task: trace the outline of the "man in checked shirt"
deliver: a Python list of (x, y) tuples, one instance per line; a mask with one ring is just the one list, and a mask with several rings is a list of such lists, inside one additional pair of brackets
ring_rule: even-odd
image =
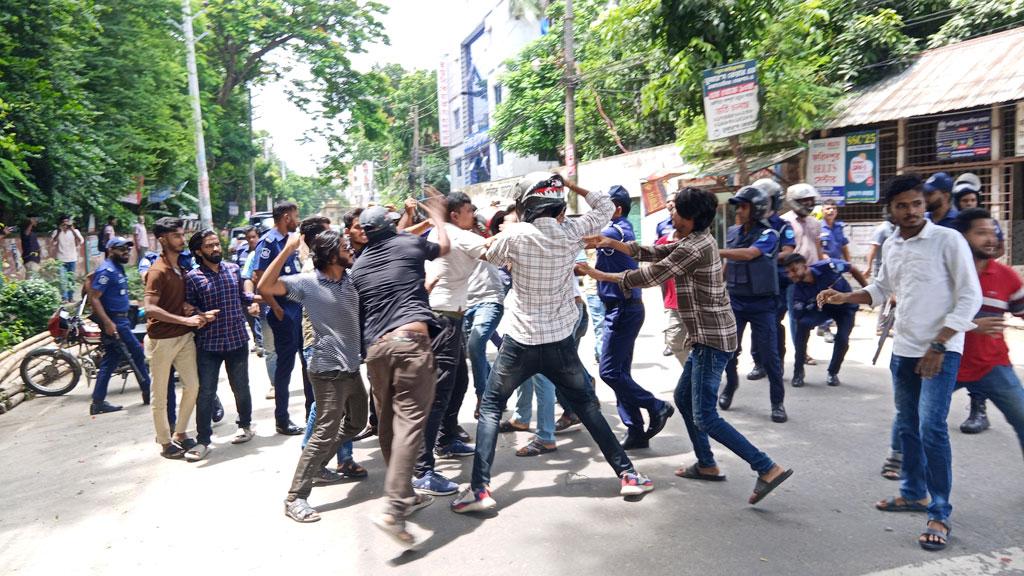
[(521, 221), (508, 227), (496, 237), (486, 253), (486, 259), (496, 266), (510, 268), (513, 288), (505, 300), (510, 324), (494, 364), (481, 400), (471, 485), (450, 505), (454, 512), (463, 513), (494, 508), (496, 504), (490, 493), (491, 472), (502, 409), (514, 390), (536, 373), (546, 376), (563, 395), (599, 446), (605, 458), (620, 478), (622, 496), (638, 495), (654, 489), (652, 481), (636, 470), (599, 410), (593, 388), (587, 382), (573, 333), (579, 318), (573, 292), (573, 269), (577, 254), (583, 247), (583, 237), (597, 234), (615, 210), (607, 194), (588, 192), (571, 184), (567, 186), (585, 199), (592, 210), (577, 219), (562, 220), (566, 209), (562, 176), (548, 173), (533, 173), (525, 176), (517, 183), (515, 192), (516, 206)]
[(238, 430), (232, 440), (233, 445), (248, 442), (254, 435), (251, 429), (252, 405), (248, 374), (248, 335), (246, 331), (246, 309), (256, 306), (253, 293), (244, 291), (238, 265), (222, 260), (222, 248), (217, 233), (210, 228), (194, 233), (187, 244), (201, 265), (185, 275), (186, 301), (200, 311), (206, 312), (219, 310), (217, 317), (198, 331), (196, 337), (196, 361), (199, 380), (199, 390), (196, 407), (197, 445), (186, 452), (185, 460), (198, 462), (207, 456), (211, 439), (214, 407), (221, 364), (226, 366), (228, 381), (235, 398)]
[(749, 503), (756, 504), (792, 474), (775, 463), (721, 417), (716, 410), (718, 389), (726, 365), (737, 349), (736, 325), (722, 273), (722, 264), (715, 240), (708, 230), (715, 217), (718, 203), (714, 193), (694, 188), (686, 188), (676, 195), (672, 215), (674, 226), (681, 239), (677, 242), (661, 246), (640, 246), (635, 242), (623, 243), (603, 236), (597, 245), (604, 248), (612, 248), (630, 255), (639, 261), (655, 262), (646, 267), (621, 273), (609, 274), (590, 269), (588, 273), (598, 281), (617, 282), (625, 289), (658, 286), (674, 276), (680, 315), (692, 344), (692, 348), (675, 391), (675, 402), (682, 416), (697, 457), (697, 463), (676, 470), (675, 474), (682, 478), (710, 481), (724, 480), (710, 447), (709, 436), (745, 460), (758, 475)]

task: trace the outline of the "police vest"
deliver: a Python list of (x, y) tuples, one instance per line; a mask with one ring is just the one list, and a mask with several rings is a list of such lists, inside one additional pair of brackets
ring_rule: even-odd
[(726, 247), (731, 249), (751, 247), (765, 231), (776, 238), (775, 247), (770, 254), (763, 254), (754, 259), (746, 261), (730, 260), (726, 268), (727, 287), (730, 295), (742, 297), (758, 297), (777, 296), (779, 292), (779, 279), (777, 266), (775, 261), (780, 245), (778, 232), (759, 223), (752, 228), (749, 233), (744, 233), (742, 225), (733, 226), (728, 230)]

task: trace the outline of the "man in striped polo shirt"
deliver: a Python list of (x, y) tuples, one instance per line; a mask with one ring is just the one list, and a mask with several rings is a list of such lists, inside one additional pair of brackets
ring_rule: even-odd
[(1002, 316), (1007, 312), (1019, 317), (1024, 316), (1024, 284), (1014, 270), (994, 259), (999, 247), (995, 222), (988, 211), (977, 207), (961, 211), (956, 218), (956, 227), (963, 234), (971, 249), (982, 292), (982, 307), (973, 321), (977, 327), (965, 334), (964, 353), (957, 376), (957, 388), (965, 388), (972, 394), (982, 393), (1002, 412), (1015, 431), (1024, 451), (1024, 388), (1013, 370), (1003, 333), (1005, 326)]

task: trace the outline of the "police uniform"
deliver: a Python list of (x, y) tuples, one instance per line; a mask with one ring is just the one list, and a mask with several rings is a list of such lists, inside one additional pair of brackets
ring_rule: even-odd
[[(729, 260), (726, 270), (727, 286), (737, 326), (737, 339), (741, 341), (747, 323), (752, 326), (752, 345), (769, 379), (771, 406), (781, 405), (784, 400), (784, 390), (781, 361), (778, 348), (777, 312), (780, 292), (777, 259), (780, 244), (779, 233), (773, 228), (757, 222), (747, 232), (742, 225), (734, 225), (728, 229), (726, 247), (730, 249), (757, 248), (762, 254), (750, 261)], [(727, 390), (735, 390), (738, 385), (737, 362), (739, 350), (726, 366)]]
[[(776, 298), (777, 342), (777, 348), (780, 360), (780, 365), (786, 354), (786, 329), (783, 321), (788, 310), (787, 294), (791, 284), (785, 267), (781, 265), (776, 257), (779, 286), (779, 292)], [(774, 214), (767, 219), (769, 224), (778, 234), (780, 252), (786, 247), (796, 247), (795, 233), (791, 225), (775, 213)], [(763, 367), (759, 357), (758, 351), (754, 349), (750, 352), (756, 366)]]
[[(144, 397), (149, 397), (150, 381), (142, 345), (132, 331), (136, 318), (129, 318), (130, 300), (128, 282), (123, 266), (107, 258), (97, 269), (93, 276), (91, 289), (100, 293), (100, 301), (106, 314), (116, 325), (118, 335), (131, 355), (135, 365), (141, 373), (136, 375)], [(102, 404), (105, 399), (111, 375), (124, 359), (122, 348), (117, 342), (115, 337), (107, 335), (103, 330), (101, 337), (104, 355), (100, 363), (92, 396), (93, 404)]]
[[(633, 288), (624, 293), (617, 282), (598, 282), (597, 291), (605, 309), (602, 344), (599, 366), (601, 379), (614, 390), (617, 400), (617, 407), (620, 417), (630, 434), (645, 438), (644, 423), (641, 409), (645, 409), (654, 414), (666, 407), (664, 403), (638, 384), (630, 375), (635, 343), (644, 322), (645, 314), (640, 288)], [(603, 272), (614, 273), (637, 269), (638, 265), (632, 257), (612, 249), (600, 248), (597, 252), (596, 268)], [(635, 234), (628, 220), (621, 216), (613, 219), (601, 232), (603, 236), (623, 242), (635, 241)]]
[(840, 369), (849, 345), (849, 337), (854, 325), (854, 318), (858, 308), (857, 304), (825, 305), (819, 310), (817, 303), (817, 294), (829, 287), (841, 292), (852, 292), (850, 285), (843, 277), (843, 272), (848, 272), (851, 268), (847, 262), (839, 259), (830, 259), (810, 265), (809, 269), (814, 279), (812, 283), (798, 282), (793, 285), (793, 322), (796, 327), (794, 338), (796, 347), (795, 356), (794, 377), (803, 376), (807, 344), (811, 330), (829, 320), (835, 321), (837, 329), (833, 346), (833, 353), (828, 369), (828, 374), (837, 375)]
[[(280, 321), (268, 306), (263, 308), (264, 319), (272, 335), (272, 342), (268, 342), (268, 330), (263, 330), (264, 342), (268, 353), (273, 349), (273, 356), (268, 355), (268, 368), (273, 362), (273, 382), (275, 398), (275, 420), (278, 427), (287, 426), (290, 422), (288, 411), (289, 386), (296, 359), (304, 362), (301, 351), (303, 341), (302, 332), (302, 308), (300, 304), (283, 297), (279, 297), (275, 300), (285, 314)], [(263, 236), (256, 248), (255, 269), (264, 272), (284, 248), (288, 239), (274, 227)], [(281, 277), (301, 273), (296, 252), (288, 256), (280, 273)], [(305, 404), (307, 415), (313, 400), (312, 388), (304, 377)]]

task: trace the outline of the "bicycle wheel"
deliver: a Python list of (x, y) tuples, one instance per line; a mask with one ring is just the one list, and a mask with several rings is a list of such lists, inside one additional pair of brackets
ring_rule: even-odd
[(40, 348), (27, 353), (20, 366), (20, 373), (25, 386), (41, 396), (58, 396), (67, 393), (76, 386), (80, 378), (82, 370), (80, 365), (76, 358), (65, 350), (49, 348)]

